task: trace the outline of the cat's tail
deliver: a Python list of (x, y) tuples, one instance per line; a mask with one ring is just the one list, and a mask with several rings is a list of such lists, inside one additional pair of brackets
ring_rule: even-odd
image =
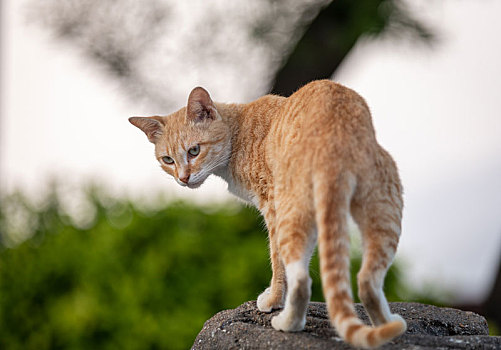
[(347, 342), (357, 347), (368, 348), (375, 348), (404, 333), (406, 329), (406, 323), (400, 316), (396, 315), (394, 320), (376, 327), (367, 326), (358, 318), (355, 312), (350, 281), (349, 256), (349, 237), (347, 227), (347, 216), (350, 206), (350, 202), (355, 186), (355, 179), (351, 176), (345, 176), (334, 181), (328, 181), (330, 189), (321, 181), (316, 181), (314, 194), (315, 198), (317, 228), (321, 275), (324, 296), (326, 300), (329, 316), (339, 335)]

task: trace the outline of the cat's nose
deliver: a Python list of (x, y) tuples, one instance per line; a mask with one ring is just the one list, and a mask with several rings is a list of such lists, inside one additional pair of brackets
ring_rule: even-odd
[(189, 174), (185, 176), (181, 178), (181, 176), (179, 179), (180, 181), (186, 184), (188, 184), (189, 179), (190, 175)]

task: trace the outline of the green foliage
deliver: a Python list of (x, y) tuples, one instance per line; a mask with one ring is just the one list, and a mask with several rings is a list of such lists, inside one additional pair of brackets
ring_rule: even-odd
[[(254, 299), (268, 284), (271, 274), (269, 265), (266, 235), (261, 218), (255, 210), (234, 205), (226, 206), (200, 207), (180, 202), (167, 204), (161, 209), (140, 209), (128, 200), (103, 195), (101, 190), (93, 189), (87, 193), (87, 212), (92, 214), (89, 222), (76, 224), (77, 220), (66, 214), (56, 190), (52, 192), (41, 207), (37, 207), (18, 194), (1, 199), (0, 215), (0, 349), (188, 349), (206, 320), (219, 310), (235, 307), (245, 301)], [(398, 269), (394, 268), (389, 273), (386, 292), (390, 299), (399, 299), (404, 288), (398, 281)], [(318, 262), (315, 258), (312, 267), (314, 300), (322, 300), (318, 269)], [(359, 254), (355, 254), (353, 261), (354, 272), (360, 264)], [(9, 249), (18, 237), (31, 237)]]

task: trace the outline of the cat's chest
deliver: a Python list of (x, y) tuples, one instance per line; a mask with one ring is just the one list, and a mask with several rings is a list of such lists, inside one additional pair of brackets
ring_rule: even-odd
[(215, 173), (222, 178), (227, 182), (228, 186), (228, 190), (229, 192), (245, 202), (253, 205), (257, 208), (259, 208), (259, 199), (257, 195), (253, 191), (243, 184), (241, 180), (238, 179), (233, 176), (227, 170), (223, 172)]
[(241, 184), (237, 181), (232, 179), (231, 181), (228, 181), (228, 191), (240, 199), (259, 208), (259, 202), (258, 198), (252, 191), (247, 189)]

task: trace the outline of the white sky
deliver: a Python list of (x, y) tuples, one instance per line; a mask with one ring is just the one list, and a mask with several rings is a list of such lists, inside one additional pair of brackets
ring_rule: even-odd
[[(378, 138), (397, 160), (405, 190), (404, 224), (400, 255), (410, 268), (409, 279), (418, 287), (433, 281), (463, 300), (481, 298), (488, 290), (500, 256), (501, 244), (501, 82), (501, 23), (498, 19), (501, 2), (493, 1), (442, 1), (418, 2), (417, 11), (439, 31), (440, 39), (437, 46), (429, 50), (402, 43), (374, 42), (363, 41), (358, 44), (335, 76), (336, 80), (356, 90), (365, 97), (372, 110)], [(221, 181), (213, 178), (198, 191), (182, 189), (161, 172), (153, 157), (153, 147), (139, 131), (126, 121), (129, 116), (147, 114), (146, 107), (125, 99), (118, 85), (103, 75), (78, 52), (56, 42), (36, 25), (26, 25), (21, 9), (23, 1), (3, 1), (2, 36), (2, 96), (0, 152), (1, 188), (5, 190), (21, 187), (34, 192), (40, 191), (46, 179), (54, 175), (74, 183), (94, 176), (113, 190), (143, 196), (161, 191), (192, 199), (229, 198)], [(225, 92), (240, 88), (234, 86), (223, 90), (222, 96), (212, 94), (216, 100), (230, 101)]]

